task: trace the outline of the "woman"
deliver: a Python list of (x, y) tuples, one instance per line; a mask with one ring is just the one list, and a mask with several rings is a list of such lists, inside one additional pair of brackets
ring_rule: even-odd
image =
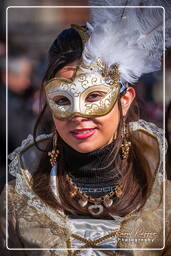
[[(49, 66), (43, 82), (43, 89), (46, 102), (35, 128), (35, 139), (30, 135), (10, 157), (12, 161), (10, 165), (11, 174), (16, 175), (16, 181), (8, 185), (8, 224), (8, 248), (21, 248), (22, 250), (15, 251), (15, 255), (37, 255), (39, 250), (42, 255), (146, 255), (146, 251), (140, 249), (148, 250), (148, 255), (170, 255), (170, 240), (169, 236), (170, 224), (169, 218), (170, 214), (169, 206), (171, 199), (167, 197), (166, 226), (166, 245), (164, 249), (163, 226), (163, 186), (162, 173), (163, 165), (162, 158), (164, 146), (162, 132), (154, 125), (138, 119), (134, 104), (135, 90), (124, 81), (122, 65), (116, 62), (108, 68), (101, 57), (89, 63), (84, 42), (88, 37), (86, 29), (74, 25), (70, 29), (63, 31), (53, 43), (49, 52)], [(53, 133), (36, 136), (36, 131), (47, 106), (50, 112)], [(3, 242), (5, 237), (4, 214), (5, 208), (2, 204), (1, 211), (1, 237)], [(166, 183), (166, 196), (171, 186)], [(133, 75), (126, 74), (127, 80)], [(1, 201), (4, 205), (3, 192)], [(8, 255), (6, 250), (3, 255)]]

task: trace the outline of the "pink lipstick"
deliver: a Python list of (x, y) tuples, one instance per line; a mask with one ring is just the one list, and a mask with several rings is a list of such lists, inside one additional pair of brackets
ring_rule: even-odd
[(73, 136), (78, 139), (85, 139), (91, 137), (96, 132), (96, 128), (85, 128), (81, 129), (76, 129), (71, 131), (72, 136)]

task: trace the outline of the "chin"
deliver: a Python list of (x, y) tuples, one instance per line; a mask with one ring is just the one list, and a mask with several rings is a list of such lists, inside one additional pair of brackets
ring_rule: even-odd
[(95, 148), (95, 145), (86, 145), (84, 142), (83, 144), (75, 145), (70, 145), (73, 149), (81, 153), (88, 153), (93, 151), (99, 148), (99, 147), (96, 146)]

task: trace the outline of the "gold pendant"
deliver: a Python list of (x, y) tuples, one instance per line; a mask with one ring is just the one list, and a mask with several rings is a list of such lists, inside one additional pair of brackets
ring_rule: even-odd
[(92, 205), (88, 207), (89, 212), (93, 215), (98, 215), (102, 213), (103, 211), (103, 206), (98, 204), (94, 204), (96, 205)]
[(108, 208), (112, 206), (113, 202), (113, 200), (107, 196), (105, 197), (104, 198), (103, 202), (104, 206)]

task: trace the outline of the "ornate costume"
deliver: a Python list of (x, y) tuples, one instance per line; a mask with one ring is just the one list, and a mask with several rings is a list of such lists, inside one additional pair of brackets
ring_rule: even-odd
[[(34, 143), (31, 135), (11, 155), (10, 173), (16, 177), (15, 181), (8, 185), (8, 213), (9, 233), (8, 248), (22, 248), (23, 252), (19, 250), (14, 255), (36, 255), (41, 251), (41, 255), (80, 255), (91, 256), (96, 255), (103, 256), (107, 255), (136, 256), (151, 255), (149, 256), (171, 255), (171, 238), (170, 234), (171, 226), (171, 199), (169, 193), (171, 186), (164, 178), (163, 171), (163, 156), (164, 152), (163, 137), (161, 130), (151, 123), (141, 120), (128, 123), (130, 135), (134, 138), (134, 152), (140, 144), (143, 152), (139, 161), (144, 162), (148, 175), (153, 177), (153, 182), (148, 192), (145, 203), (142, 207), (138, 206), (131, 212), (123, 216), (109, 214), (109, 218), (103, 219), (92, 218), (102, 213), (105, 208), (108, 210), (113, 203), (113, 201), (123, 193), (118, 184), (107, 181), (107, 187), (100, 186), (100, 188), (76, 186), (70, 176), (66, 176), (66, 180), (73, 189), (70, 199), (77, 194), (79, 206), (86, 207), (91, 215), (76, 215), (52, 208), (41, 199), (33, 190), (32, 177), (37, 168), (38, 160), (41, 156)], [(104, 116), (111, 112), (121, 93), (125, 92), (129, 83), (135, 83), (142, 74), (158, 70), (161, 65), (160, 61), (163, 49), (163, 8), (145, 8), (125, 8), (125, 1), (115, 1), (121, 8), (98, 8), (92, 9), (90, 23), (87, 24), (89, 36), (83, 39), (84, 47), (81, 62), (72, 79), (56, 77), (45, 82), (44, 87), (45, 97), (54, 118), (61, 120), (69, 120), (72, 116), (77, 115), (89, 118)], [(52, 167), (50, 177), (52, 190), (55, 198), (60, 199), (57, 180), (58, 174), (58, 167), (56, 163), (58, 152), (54, 150), (50, 153)], [(2, 243), (5, 243), (5, 190), (0, 199), (4, 205), (0, 210)], [(127, 141), (127, 130), (123, 125), (124, 137), (121, 146), (122, 158), (127, 160), (129, 153), (130, 141)], [(53, 134), (37, 136), (37, 143), (46, 145), (51, 138)], [(89, 192), (103, 193), (95, 199), (85, 194), (85, 190)], [(170, 27), (170, 8), (166, 8), (166, 21)], [(92, 101), (92, 94), (98, 92), (100, 100)], [(170, 34), (166, 28), (167, 35), (166, 40), (168, 47), (171, 43)], [(81, 36), (88, 33), (76, 26)], [(164, 212), (165, 205), (164, 197), (166, 193), (166, 216)], [(7, 250), (3, 249), (4, 255), (8, 255)], [(106, 0), (105, 3), (112, 4), (111, 0)], [(142, 1), (138, 1), (138, 5), (142, 5)], [(110, 191), (104, 196), (106, 190)], [(130, 197), (133, 202), (135, 197)], [(169, 2), (165, 1), (166, 7)], [(166, 231), (164, 223), (166, 223)], [(39, 252), (35, 250), (39, 248)]]
[[(27, 251), (15, 251), (16, 255), (33, 255), (37, 255), (38, 251), (27, 250), (27, 248), (51, 248), (41, 252), (41, 255), (105, 255), (132, 255), (136, 256), (143, 255), (170, 255), (171, 251), (171, 239), (170, 235), (171, 221), (171, 192), (171, 184), (165, 181), (166, 191), (166, 216), (164, 216), (163, 207), (163, 191), (163, 150), (164, 148), (161, 130), (154, 125), (141, 120), (139, 121), (130, 123), (130, 131), (137, 139), (137, 143), (140, 143), (144, 149), (144, 156), (147, 160), (149, 165), (149, 171), (153, 173), (154, 177), (154, 181), (147, 200), (142, 209), (137, 211), (135, 210), (124, 217), (115, 216), (111, 216), (111, 219), (100, 219), (86, 218), (81, 216), (74, 219), (71, 215), (67, 216), (61, 211), (54, 210), (43, 202), (32, 190), (31, 175), (36, 169), (37, 158), (40, 152), (35, 148), (32, 136), (30, 134), (27, 139), (23, 141), (22, 146), (17, 149), (10, 157), (12, 161), (10, 165), (10, 171), (12, 175), (16, 176), (16, 181), (8, 185), (8, 192), (9, 215), (8, 219), (10, 235), (8, 245), (11, 248), (25, 248)], [(1, 196), (1, 200), (4, 204), (0, 210), (1, 224), (1, 235), (5, 244), (5, 191)], [(36, 139), (41, 143), (46, 143), (52, 135), (41, 135)], [(56, 173), (51, 173), (51, 184), (53, 191), (56, 191)], [(128, 249), (115, 252), (115, 248)], [(166, 232), (164, 236), (164, 222), (166, 225)], [(57, 249), (62, 248), (66, 250), (49, 250), (55, 248)], [(164, 245), (164, 237), (166, 238), (166, 245), (163, 250)], [(136, 250), (136, 248), (143, 248), (143, 251)], [(79, 249), (92, 248), (85, 251)], [(9, 255), (4, 250), (3, 255)], [(72, 250), (67, 250), (67, 248), (72, 248)]]

